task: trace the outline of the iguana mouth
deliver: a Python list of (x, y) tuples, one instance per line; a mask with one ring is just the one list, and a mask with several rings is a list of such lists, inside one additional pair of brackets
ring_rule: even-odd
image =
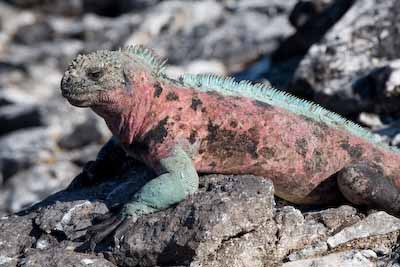
[(72, 105), (80, 107), (87, 107), (93, 105), (93, 101), (95, 98), (95, 93), (97, 92), (73, 92), (65, 90), (62, 90), (62, 94)]

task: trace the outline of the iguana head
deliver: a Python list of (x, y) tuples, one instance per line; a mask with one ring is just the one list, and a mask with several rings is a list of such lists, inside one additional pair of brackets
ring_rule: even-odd
[(135, 89), (134, 78), (135, 74), (146, 73), (153, 75), (158, 75), (162, 68), (162, 62), (148, 49), (141, 46), (133, 46), (115, 51), (99, 51), (86, 55), (80, 55), (72, 61), (64, 75), (61, 82), (61, 87), (62, 95), (73, 105), (81, 107), (99, 106), (99, 105), (117, 102), (126, 94), (131, 94)]

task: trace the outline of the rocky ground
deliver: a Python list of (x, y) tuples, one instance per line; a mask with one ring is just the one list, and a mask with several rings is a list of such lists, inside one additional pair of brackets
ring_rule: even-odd
[[(93, 160), (99, 148), (110, 135), (103, 122), (87, 110), (73, 108), (62, 99), (59, 90), (60, 79), (66, 66), (77, 54), (102, 49), (113, 49), (129, 44), (146, 44), (169, 59), (168, 73), (173, 77), (185, 72), (196, 73), (211, 72), (243, 79), (265, 82), (304, 98), (315, 101), (373, 130), (394, 146), (400, 143), (399, 99), (400, 63), (398, 54), (400, 41), (398, 16), (400, 5), (397, 0), (267, 0), (223, 0), (191, 1), (123, 0), (119, 1), (99, 0), (50, 1), (40, 0), (8, 0), (0, 3), (0, 215), (4, 216), (0, 221), (0, 266), (299, 266), (400, 266), (399, 256), (400, 219), (383, 212), (345, 205), (338, 207), (311, 207), (293, 206), (273, 197), (273, 186), (269, 180), (248, 176), (239, 177), (213, 175), (201, 177), (201, 191), (171, 209), (144, 217), (129, 225), (128, 233), (117, 247), (111, 238), (97, 247), (95, 253), (89, 253), (83, 237), (95, 214), (103, 214), (124, 201), (154, 174), (140, 165), (119, 177), (112, 177), (96, 186), (75, 190), (63, 191), (88, 160)], [(9, 215), (26, 208), (35, 203), (33, 207), (14, 215)]]

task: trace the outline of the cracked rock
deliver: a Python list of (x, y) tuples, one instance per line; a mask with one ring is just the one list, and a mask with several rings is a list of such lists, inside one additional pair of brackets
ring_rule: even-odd
[(362, 219), (360, 215), (355, 208), (350, 206), (345, 205), (337, 208), (332, 208), (321, 211), (315, 212), (310, 212), (305, 214), (305, 218), (312, 219), (317, 221), (321, 221), (328, 229), (330, 233), (335, 233), (346, 227), (358, 222)]
[(376, 236), (382, 236), (397, 232), (399, 232), (400, 228), (400, 219), (397, 218), (386, 213), (386, 212), (381, 211), (372, 214), (367, 217), (363, 220), (351, 226), (345, 228), (333, 236), (328, 238), (327, 242), (330, 248), (334, 248), (354, 240), (359, 240), (365, 238)]
[(283, 264), (282, 267), (335, 267), (339, 266), (344, 267), (374, 267), (377, 265), (375, 264), (376, 254), (372, 251), (368, 250), (360, 251), (354, 250), (350, 250), (352, 251), (348, 251), (330, 254), (329, 255), (317, 258), (296, 261)]
[(279, 227), (278, 240), (277, 253), (283, 258), (289, 251), (301, 248), (312, 243), (317, 242), (325, 238), (327, 234), (327, 230), (325, 226), (317, 221), (311, 220), (306, 220), (301, 212), (293, 207), (289, 206), (286, 206), (277, 213), (277, 215), (275, 219)]

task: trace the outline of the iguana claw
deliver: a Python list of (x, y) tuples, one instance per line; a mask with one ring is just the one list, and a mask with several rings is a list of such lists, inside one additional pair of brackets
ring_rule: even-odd
[(124, 234), (119, 232), (122, 232), (116, 230), (122, 226), (126, 231), (126, 227), (129, 217), (123, 216), (120, 214), (107, 213), (98, 217), (93, 220), (99, 222), (97, 223), (87, 229), (87, 232), (85, 238), (89, 243), (89, 247), (92, 252), (95, 250), (97, 244), (104, 240), (107, 237), (115, 231), (117, 236), (117, 232), (119, 237)]

